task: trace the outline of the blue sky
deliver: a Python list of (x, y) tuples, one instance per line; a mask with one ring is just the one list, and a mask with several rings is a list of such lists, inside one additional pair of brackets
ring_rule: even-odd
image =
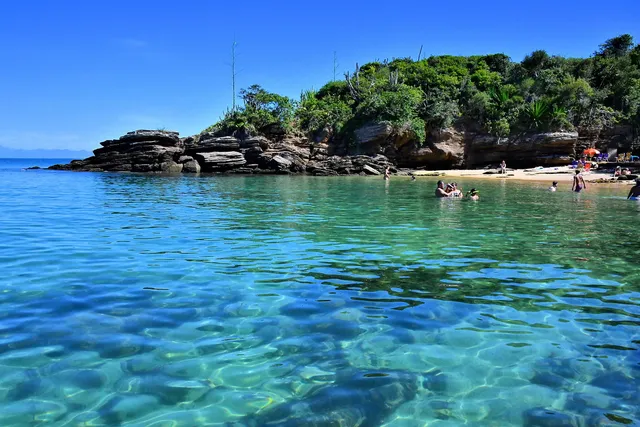
[(94, 149), (99, 142), (138, 128), (164, 128), (178, 131), (183, 135), (194, 134), (216, 121), (231, 103), (230, 52), (234, 37), (237, 42), (238, 88), (258, 83), (268, 90), (298, 98), (301, 89), (318, 88), (333, 77), (333, 52), (337, 52), (340, 73), (353, 69), (355, 63), (394, 57), (417, 56), (420, 46), (424, 44), (423, 55), (505, 53), (518, 61), (536, 48), (564, 56), (590, 56), (604, 40), (628, 32), (640, 43), (640, 0), (582, 1), (540, 0), (532, 2), (508, 1), (344, 1), (302, 2), (298, 1), (114, 0), (5, 1), (0, 3), (0, 45), (2, 56), (0, 72), (0, 145), (24, 149), (43, 148)]

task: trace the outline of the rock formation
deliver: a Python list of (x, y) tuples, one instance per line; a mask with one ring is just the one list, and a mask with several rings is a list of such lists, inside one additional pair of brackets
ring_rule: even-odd
[(530, 134), (507, 138), (501, 138), (453, 128), (430, 132), (425, 142), (420, 144), (409, 126), (396, 129), (386, 123), (368, 123), (355, 132), (355, 141), (351, 146), (331, 144), (325, 141), (311, 142), (305, 137), (281, 136), (273, 140), (260, 136), (218, 136), (206, 133), (181, 139), (177, 132), (154, 130), (139, 130), (127, 133), (118, 139), (103, 141), (92, 157), (62, 165), (55, 165), (49, 169), (86, 171), (181, 173), (274, 173), (278, 174), (305, 173), (313, 175), (343, 175), (350, 174), (375, 175), (383, 173), (386, 167), (419, 168), (438, 169), (498, 165), (504, 158), (510, 166), (519, 167), (568, 164), (575, 155), (578, 144), (578, 133), (564, 132)]

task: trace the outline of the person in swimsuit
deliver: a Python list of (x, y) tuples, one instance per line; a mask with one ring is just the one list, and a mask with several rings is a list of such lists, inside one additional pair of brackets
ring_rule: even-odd
[(385, 180), (389, 180), (390, 178), (390, 168), (391, 167), (387, 166), (384, 173), (384, 178)]
[(451, 186), (451, 190), (449, 193), (449, 197), (454, 197), (459, 198), (457, 197), (462, 197), (463, 195), (462, 191), (457, 187), (457, 182), (456, 184), (455, 182), (450, 184)]
[(506, 174), (507, 172), (507, 168), (506, 163), (503, 159), (500, 165), (501, 173), (502, 174)]
[(628, 195), (627, 199), (630, 200), (640, 200), (640, 178), (637, 178), (635, 182), (636, 182), (634, 186), (631, 189)]
[(582, 174), (580, 170), (576, 170), (575, 173), (573, 180), (572, 191), (579, 192), (580, 192), (584, 189), (585, 190), (587, 189), (585, 181)]
[(474, 188), (473, 188), (469, 191), (468, 196), (471, 200), (477, 201), (479, 198), (478, 191)]
[(435, 196), (439, 198), (442, 198), (449, 197), (449, 195), (445, 190), (444, 182), (440, 179), (437, 183), (437, 187), (435, 191)]
[(552, 185), (553, 186), (549, 187), (549, 191), (555, 192), (556, 191), (557, 191), (558, 182), (557, 181), (553, 181)]

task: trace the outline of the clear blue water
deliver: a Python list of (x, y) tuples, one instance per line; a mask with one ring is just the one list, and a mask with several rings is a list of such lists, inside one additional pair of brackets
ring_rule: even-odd
[(3, 272), (0, 299), (0, 426), (394, 426), (603, 426), (640, 425), (640, 273), (638, 269), (640, 204), (624, 200), (625, 187), (599, 187), (582, 194), (545, 192), (546, 185), (503, 181), (461, 182), (481, 189), (480, 202), (433, 199), (434, 178), (394, 179), (387, 184), (376, 178), (154, 176), (19, 170), (35, 164), (43, 166), (60, 161), (0, 161), (0, 266)]

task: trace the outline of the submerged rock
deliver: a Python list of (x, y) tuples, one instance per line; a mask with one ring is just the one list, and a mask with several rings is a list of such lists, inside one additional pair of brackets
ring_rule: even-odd
[(579, 425), (574, 416), (556, 410), (538, 407), (540, 408), (533, 408), (526, 411), (523, 414), (524, 421), (523, 426), (526, 427), (576, 427)]
[(322, 426), (345, 425), (376, 426), (382, 424), (388, 416), (403, 404), (415, 398), (419, 385), (419, 377), (411, 373), (399, 371), (377, 371), (365, 372), (349, 370), (336, 373), (335, 383), (317, 389), (313, 388), (309, 394), (301, 399), (285, 403), (255, 415), (244, 417), (238, 422), (229, 425), (252, 427), (274, 425), (301, 426)]

